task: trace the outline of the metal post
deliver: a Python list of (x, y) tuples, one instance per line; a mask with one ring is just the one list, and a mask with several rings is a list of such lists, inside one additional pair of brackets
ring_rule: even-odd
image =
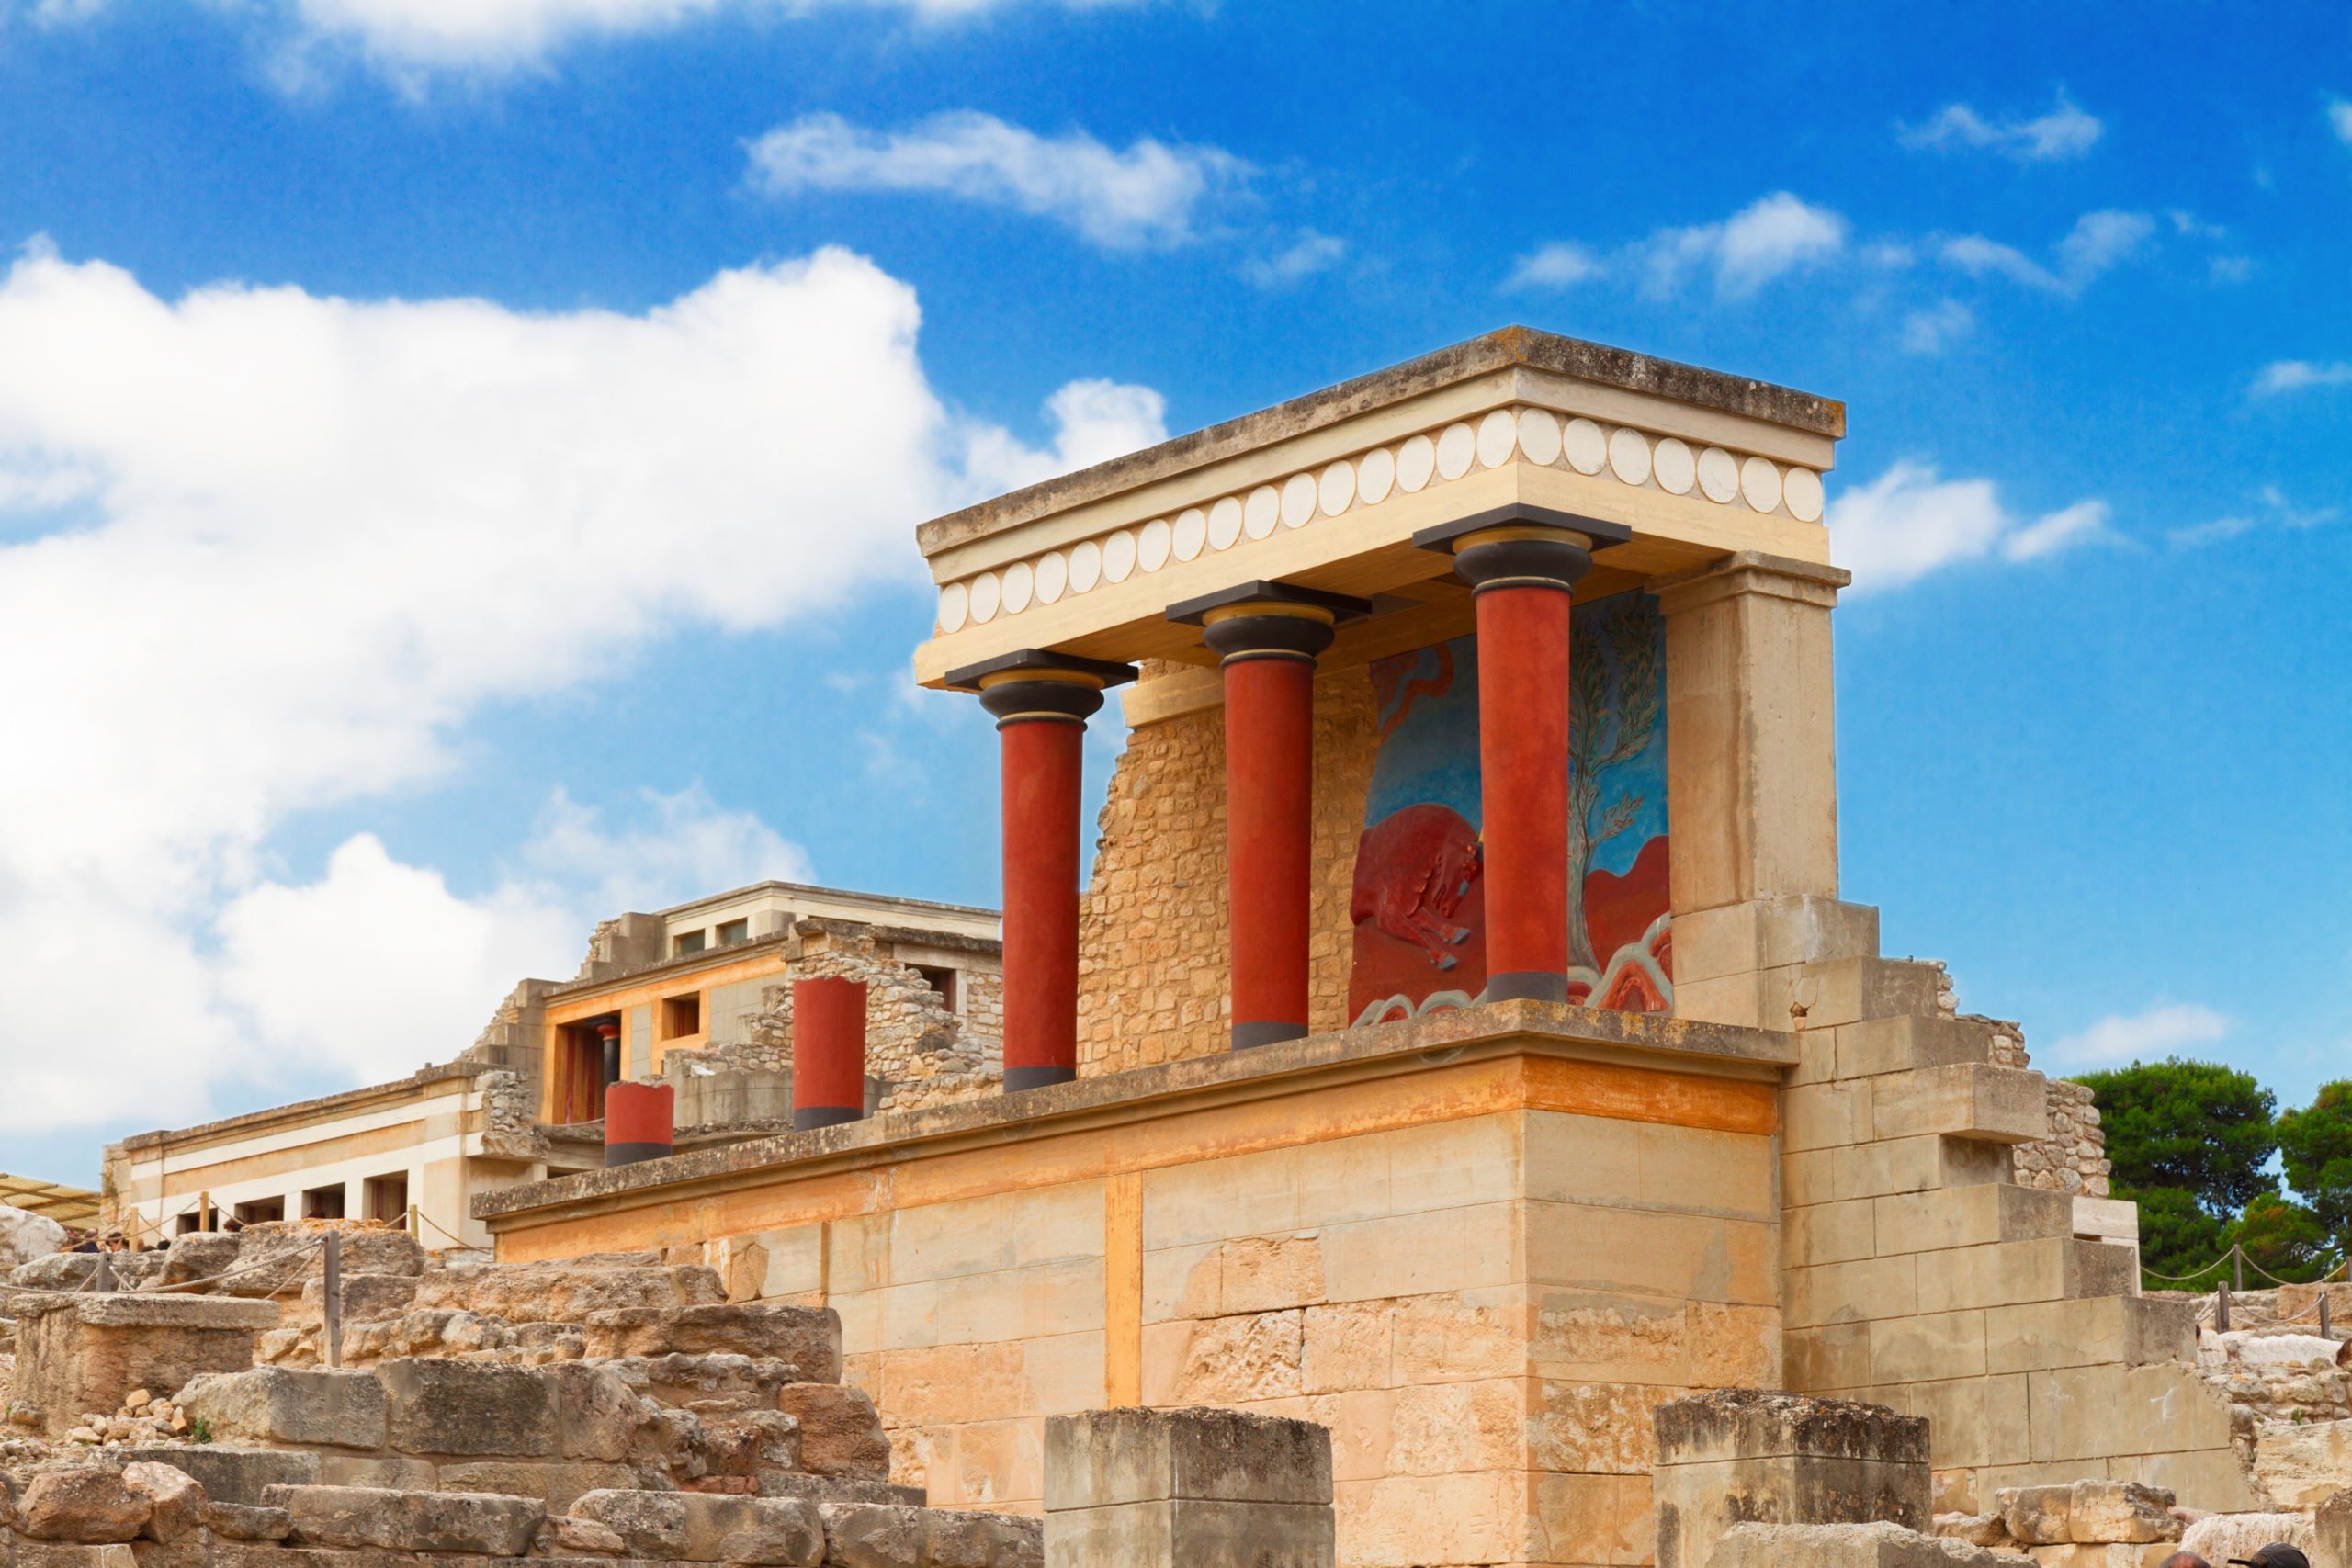
[(2230, 1314), (2231, 1287), (2225, 1282), (2219, 1286), (2217, 1295), (2216, 1328), (2218, 1332), (2230, 1332)]
[(340, 1368), (342, 1345), (342, 1291), (339, 1231), (330, 1229), (325, 1237), (322, 1292), (325, 1364), (331, 1368)]

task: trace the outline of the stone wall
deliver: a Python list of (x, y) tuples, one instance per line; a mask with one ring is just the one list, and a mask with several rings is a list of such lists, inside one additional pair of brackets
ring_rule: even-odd
[(747, 1046), (738, 1048), (740, 1060), (772, 1062), (774, 1070), (790, 1071), (792, 980), (840, 976), (867, 985), (866, 1076), (882, 1085), (881, 1109), (912, 1109), (1001, 1091), (1002, 1067), (1002, 984), (1001, 972), (977, 967), (959, 969), (960, 1006), (953, 1010), (916, 968), (895, 958), (889, 931), (851, 922), (806, 919), (796, 928), (799, 951), (787, 961), (786, 982), (764, 987)]
[[(1081, 900), (1079, 1066), (1083, 1076), (1220, 1053), (1229, 1048), (1227, 898), (1223, 708), (1213, 706), (1134, 729), (1116, 766), (1099, 820), (1094, 874)], [(1354, 932), (1349, 915), (1356, 851), (1377, 742), (1369, 672), (1361, 667), (1323, 673), (1316, 682), (1309, 1025), (1317, 1032), (1344, 1028)], [(1146, 681), (1172, 672), (1156, 660), (1146, 664)]]
[[(2097, 1198), (2108, 1197), (2110, 1165), (2105, 1156), (2103, 1132), (2092, 1090), (2082, 1085), (2052, 1077), (2046, 1082), (2050, 1130), (2047, 1136), (2018, 1145), (2013, 1151), (2016, 1180), (2019, 1185)], [(1984, 1024), (1991, 1032), (1992, 1060), (1996, 1066), (2022, 1069), (2030, 1066), (2021, 1027), (2018, 1023), (1971, 1015), (1969, 1021)]]

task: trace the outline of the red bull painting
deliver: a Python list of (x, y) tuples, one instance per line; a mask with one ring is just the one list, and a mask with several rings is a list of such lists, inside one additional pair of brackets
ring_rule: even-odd
[[(1381, 735), (1357, 856), (1351, 914), (1355, 931), (1349, 1011), (1359, 1025), (1478, 1002), (1486, 984), (1476, 637), (1466, 637), (1375, 662), (1371, 668)], [(1575, 610), (1571, 658), (1570, 931), (1569, 995), (1571, 1002), (1635, 1011), (1665, 1011), (1672, 1002), (1663, 623), (1653, 598), (1637, 591), (1580, 604)]]

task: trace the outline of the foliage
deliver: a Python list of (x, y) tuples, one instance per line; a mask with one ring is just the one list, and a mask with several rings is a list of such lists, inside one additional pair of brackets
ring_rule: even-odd
[(2277, 1120), (2277, 1136), (2289, 1182), (2340, 1251), (2352, 1249), (2352, 1081), (2339, 1080), (2321, 1086), (2311, 1107), (2280, 1114)]
[[(2260, 1194), (2250, 1201), (2238, 1219), (2231, 1223), (2224, 1234), (2223, 1242), (2242, 1247), (2248, 1264), (2280, 1281), (2312, 1282), (2333, 1269), (2337, 1259), (2325, 1227), (2308, 1206), (2277, 1194)], [(2272, 1281), (2251, 1274), (2245, 1283), (2256, 1289)]]
[(208, 1416), (198, 1415), (192, 1418), (188, 1433), (189, 1439), (196, 1444), (210, 1444), (215, 1438)]
[(2208, 1290), (2228, 1277), (2226, 1269), (2214, 1266), (2225, 1250), (2225, 1222), (2209, 1213), (2185, 1190), (2162, 1187), (2136, 1190), (2118, 1186), (2112, 1195), (2138, 1202), (2143, 1282), (2147, 1288)]
[(2227, 1220), (2257, 1195), (2277, 1192), (2277, 1177), (2264, 1168), (2277, 1150), (2276, 1098), (2251, 1075), (2220, 1065), (2172, 1057), (2157, 1063), (2134, 1063), (2127, 1068), (2077, 1075), (2097, 1097), (2114, 1184), (2143, 1195), (2160, 1190), (2182, 1190), (2215, 1220)]

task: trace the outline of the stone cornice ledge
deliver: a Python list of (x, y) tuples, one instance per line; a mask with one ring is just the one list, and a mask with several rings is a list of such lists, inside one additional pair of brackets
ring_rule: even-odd
[(669, 1202), (769, 1180), (788, 1166), (794, 1178), (874, 1168), (904, 1159), (1086, 1131), (1483, 1059), (1528, 1055), (1706, 1077), (1777, 1084), (1800, 1057), (1794, 1035), (1647, 1014), (1513, 1000), (1314, 1036), (1300, 1041), (1087, 1077), (1027, 1092), (889, 1114), (808, 1132), (788, 1134), (479, 1194), (472, 1203), (473, 1217), (492, 1223), (527, 1213), (543, 1219), (630, 1201)]

